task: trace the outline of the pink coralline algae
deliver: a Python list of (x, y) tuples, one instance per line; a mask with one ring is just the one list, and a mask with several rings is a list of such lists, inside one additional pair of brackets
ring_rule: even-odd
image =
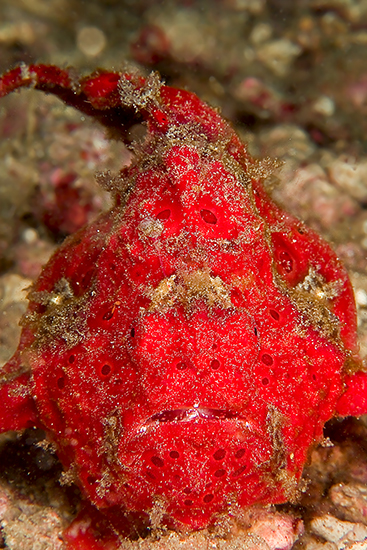
[(152, 521), (179, 530), (201, 529), (216, 522), (222, 515), (255, 504), (279, 503), (297, 499), (301, 474), (310, 448), (322, 439), (323, 426), (331, 417), (367, 413), (367, 377), (357, 353), (355, 303), (347, 273), (328, 244), (301, 222), (277, 207), (263, 190), (262, 181), (276, 166), (272, 160), (253, 161), (229, 123), (192, 93), (163, 85), (155, 73), (147, 77), (101, 71), (77, 81), (73, 72), (41, 64), (13, 69), (0, 78), (0, 97), (20, 87), (32, 87), (55, 95), (84, 113), (94, 117), (127, 143), (129, 128), (142, 122), (147, 129), (143, 141), (133, 145), (135, 160), (116, 175), (102, 173), (97, 178), (116, 198), (112, 209), (70, 237), (56, 251), (29, 292), (29, 308), (22, 321), (23, 330), (18, 350), (2, 371), (0, 394), (0, 428), (2, 432), (34, 426), (43, 428), (56, 447), (67, 476), (78, 484), (88, 505), (82, 513), (84, 530), (70, 529), (64, 534), (67, 548), (117, 548), (119, 537)]

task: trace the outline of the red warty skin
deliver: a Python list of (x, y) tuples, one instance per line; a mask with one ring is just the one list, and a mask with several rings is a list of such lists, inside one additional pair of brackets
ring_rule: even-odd
[(310, 448), (322, 439), (323, 425), (332, 417), (367, 413), (367, 375), (362, 371), (356, 341), (356, 314), (352, 289), (346, 272), (327, 242), (270, 201), (261, 184), (276, 163), (253, 160), (227, 121), (192, 93), (164, 86), (156, 74), (144, 77), (103, 71), (78, 80), (71, 71), (43, 65), (30, 65), (11, 70), (0, 79), (0, 98), (21, 87), (32, 87), (58, 96), (66, 103), (95, 118), (125, 140), (130, 127), (141, 122), (146, 125), (146, 138), (136, 147), (134, 161), (117, 175), (101, 174), (99, 179), (115, 196), (115, 207), (69, 238), (51, 258), (29, 293), (29, 306), (18, 350), (2, 371), (0, 391), (0, 432), (34, 426), (43, 428), (57, 447), (59, 459), (92, 505), (82, 513), (83, 529), (71, 528), (65, 533), (65, 549), (117, 548), (119, 536), (128, 535), (131, 525), (148, 524), (152, 513), (161, 515), (161, 524), (180, 530), (201, 529), (216, 522), (219, 516), (258, 503), (278, 503), (297, 499), (298, 483)]

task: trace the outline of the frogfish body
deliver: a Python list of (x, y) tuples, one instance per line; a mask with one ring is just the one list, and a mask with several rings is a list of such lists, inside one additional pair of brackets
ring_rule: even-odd
[(23, 330), (18, 350), (2, 371), (0, 431), (19, 430), (33, 425), (43, 428), (58, 450), (59, 459), (84, 494), (118, 533), (121, 517), (129, 513), (148, 518), (159, 509), (162, 524), (178, 529), (199, 529), (214, 523), (221, 514), (258, 503), (278, 503), (297, 499), (300, 478), (310, 448), (322, 439), (323, 425), (332, 417), (367, 413), (366, 374), (362, 369), (356, 341), (356, 314), (352, 288), (345, 269), (327, 243), (301, 222), (277, 207), (263, 190), (262, 179), (273, 170), (274, 161), (254, 161), (229, 124), (215, 111), (191, 93), (164, 86), (154, 74), (147, 78), (134, 75), (100, 72), (75, 82), (68, 72), (52, 66), (35, 65), (7, 72), (0, 80), (0, 97), (21, 86), (31, 86), (55, 95), (120, 133), (123, 140), (132, 124), (146, 123), (146, 139), (135, 148), (135, 160), (117, 175), (101, 174), (98, 180), (115, 195), (115, 207), (72, 236), (56, 251), (29, 292), (29, 309), (22, 321)]

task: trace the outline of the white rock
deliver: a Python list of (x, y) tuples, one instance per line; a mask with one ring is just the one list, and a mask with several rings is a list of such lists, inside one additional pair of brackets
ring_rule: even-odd
[(287, 75), (295, 58), (299, 56), (302, 50), (299, 46), (289, 40), (284, 38), (270, 41), (259, 47), (257, 51), (258, 59), (278, 77), (283, 77)]
[(311, 522), (311, 530), (317, 535), (321, 536), (329, 542), (332, 542), (337, 544), (340, 550), (344, 549), (348, 547), (348, 543), (365, 541), (363, 540), (367, 538), (367, 526), (360, 523), (354, 523), (340, 520), (328, 514), (314, 518)]
[(82, 28), (78, 31), (77, 38), (77, 44), (78, 48), (81, 52), (87, 56), (92, 57), (98, 56), (105, 48), (107, 44), (106, 37), (102, 30), (96, 27), (91, 26), (87, 26)]
[(335, 111), (335, 104), (333, 100), (329, 97), (324, 95), (322, 95), (315, 101), (312, 108), (313, 108), (314, 112), (315, 112), (323, 116), (328, 117), (333, 115)]
[(0, 277), (0, 308), (4, 309), (10, 304), (15, 302), (19, 302), (26, 303), (26, 295), (27, 293), (25, 289), (31, 285), (32, 281), (17, 274), (7, 274)]
[(348, 546), (342, 547), (346, 550), (367, 550), (367, 540), (363, 540), (365, 541), (356, 542), (346, 545)]
[(357, 200), (365, 202), (367, 199), (367, 160), (359, 162), (357, 162), (352, 158), (344, 159), (339, 158), (334, 160), (327, 168), (331, 181), (340, 188), (341, 188)]
[(337, 546), (335, 543), (327, 542), (326, 543), (318, 541), (316, 538), (310, 537), (306, 543), (305, 546), (304, 550), (337, 550)]

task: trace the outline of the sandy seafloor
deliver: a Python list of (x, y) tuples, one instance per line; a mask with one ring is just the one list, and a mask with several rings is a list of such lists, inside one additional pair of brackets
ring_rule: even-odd
[[(220, 110), (232, 122), (254, 156), (270, 155), (284, 161), (283, 167), (267, 186), (275, 199), (330, 241), (349, 271), (356, 293), (361, 355), (367, 354), (367, 0), (222, 0), (183, 1), (124, 0), (0, 0), (0, 73), (21, 62), (42, 62), (76, 67), (83, 75), (98, 67), (120, 70), (133, 63), (143, 71), (158, 70), (168, 84), (191, 89)], [(19, 335), (18, 321), (25, 308), (24, 292), (62, 238), (109, 205), (109, 197), (98, 188), (93, 178), (96, 172), (108, 169), (117, 171), (130, 157), (123, 144), (108, 141), (102, 128), (54, 99), (34, 91), (22, 91), (0, 101), (0, 364), (5, 362), (15, 349)], [(293, 543), (298, 548), (333, 550), (341, 549), (360, 550), (367, 548), (367, 425), (363, 418), (333, 422), (325, 429), (330, 443), (313, 451), (304, 475), (309, 485), (298, 505), (287, 505), (264, 511), (255, 511), (248, 521), (249, 531), (239, 530), (226, 539), (205, 532), (185, 537), (171, 533), (157, 541), (133, 543), (142, 548), (252, 548), (289, 550)], [(60, 487), (58, 481), (62, 467), (42, 443), (44, 434), (30, 430), (22, 436), (2, 435), (0, 453), (0, 547), (15, 550), (51, 550), (61, 548), (61, 530), (76, 513), (80, 496), (73, 487)], [(81, 206), (74, 218), (65, 220), (55, 207), (55, 190), (65, 179), (72, 178)]]

